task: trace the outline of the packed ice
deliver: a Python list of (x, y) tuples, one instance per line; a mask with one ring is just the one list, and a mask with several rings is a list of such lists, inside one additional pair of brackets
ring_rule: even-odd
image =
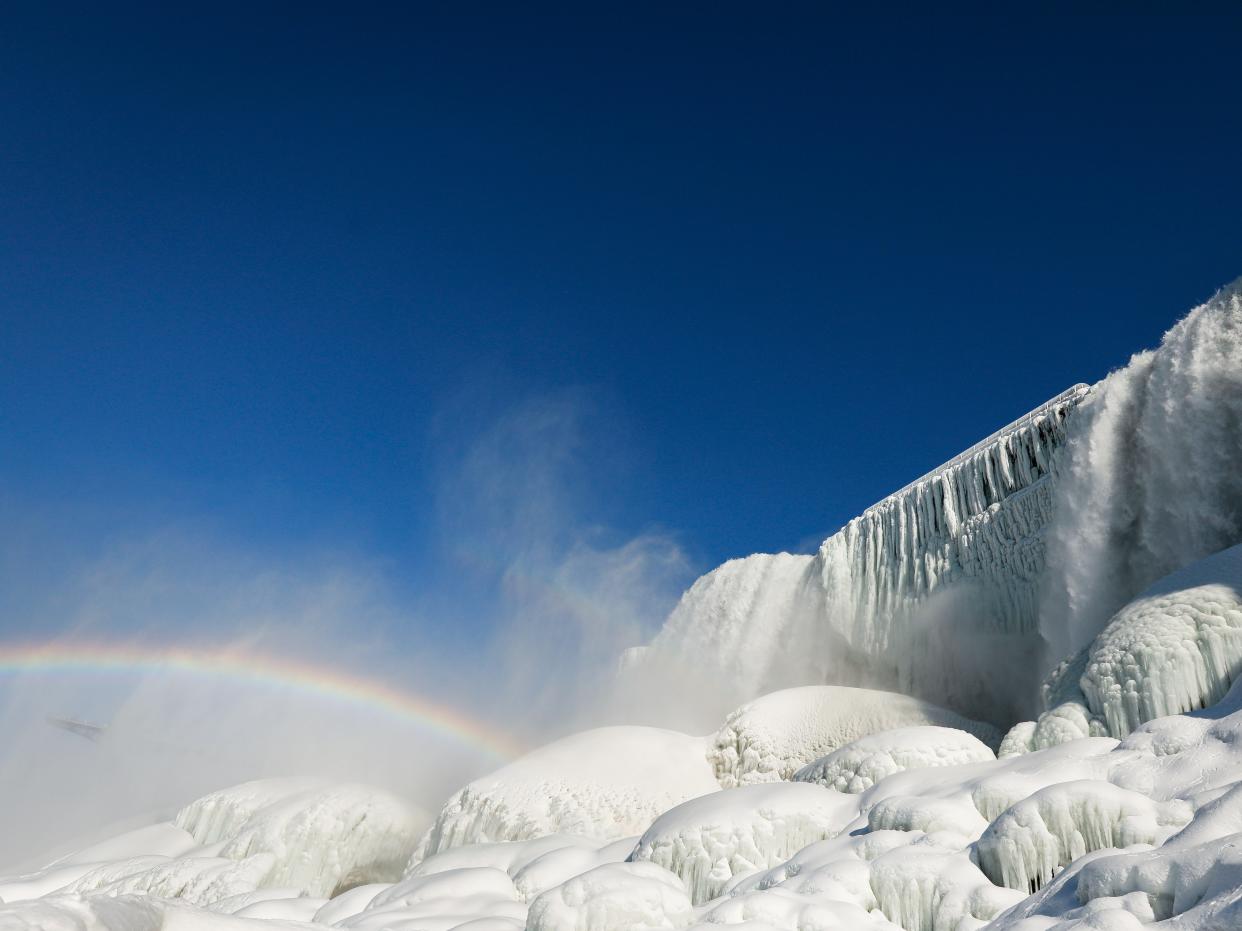
[(263, 780), (213, 792), (185, 805), (175, 817), (141, 826), (0, 882), (0, 931), (275, 931), (334, 927), (362, 931), (706, 931), (735, 925), (739, 931), (1125, 931), (1152, 926), (1182, 931), (1242, 929), (1242, 459), (1242, 297), (1227, 289), (1172, 328), (1161, 344), (1094, 386), (1076, 385), (851, 520), (812, 555), (755, 555), (726, 563), (691, 586), (654, 638), (621, 658), (616, 687), (654, 692), (673, 721), (703, 720), (691, 733), (630, 724), (564, 735), (457, 789), (431, 816), (389, 791), (299, 780)]

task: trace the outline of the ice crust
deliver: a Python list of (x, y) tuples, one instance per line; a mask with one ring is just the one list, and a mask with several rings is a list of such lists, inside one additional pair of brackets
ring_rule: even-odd
[(838, 686), (809, 686), (773, 692), (734, 711), (714, 737), (708, 755), (720, 786), (727, 787), (791, 779), (798, 770), (838, 748), (871, 734), (914, 725), (934, 725), (961, 730), (995, 744), (1001, 735), (990, 725), (970, 720), (943, 708), (896, 693)]
[(728, 789), (683, 804), (661, 815), (641, 837), (631, 857), (636, 861), (651, 861), (683, 879), (696, 905), (715, 897), (733, 876), (776, 865), (810, 843), (837, 835), (858, 813), (856, 799), (806, 783), (773, 783)]
[(681, 802), (719, 789), (705, 756), (705, 740), (671, 731), (645, 727), (608, 727), (576, 734), (545, 746), (464, 787), (450, 799), (418, 846), (417, 860), (460, 845), (529, 839), (552, 833), (568, 833), (609, 840), (641, 833), (658, 815)]
[(793, 776), (794, 781), (812, 782), (846, 793), (861, 793), (882, 779), (901, 771), (987, 761), (996, 758), (990, 748), (971, 734), (954, 728), (926, 725), (887, 730), (858, 739), (799, 769)]

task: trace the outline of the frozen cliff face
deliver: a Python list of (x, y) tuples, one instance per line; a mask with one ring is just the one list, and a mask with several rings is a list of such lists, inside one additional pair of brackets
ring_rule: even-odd
[[(759, 555), (729, 562), (695, 582), (650, 645), (627, 655), (622, 675), (640, 678), (691, 668), (737, 701), (785, 685), (819, 681), (894, 689), (1001, 720), (1011, 711), (1019, 692), (1012, 667), (998, 673), (997, 654), (1037, 647), (1038, 589), (1044, 562), (1042, 533), (1054, 510), (1050, 480), (1069, 417), (1090, 389), (1079, 384), (866, 511), (824, 542), (816, 556)], [(1024, 668), (1034, 690), (1036, 669), (1029, 663)]]
[(793, 777), (796, 781), (812, 782), (846, 793), (861, 793), (883, 779), (900, 771), (987, 761), (996, 758), (990, 748), (971, 734), (952, 728), (928, 725), (893, 729), (867, 736), (845, 745), (798, 770)]
[(1113, 613), (1158, 579), (1201, 558), (1242, 541), (1242, 470), (1237, 468), (1242, 420), (1242, 283), (1236, 283), (1191, 312), (1166, 333), (1158, 350), (1140, 353), (1098, 385), (1075, 413), (1056, 481), (1056, 516), (1048, 527), (1048, 586), (1041, 600), (1040, 629), (1053, 657), (1070, 656), (1087, 645)]
[(938, 725), (964, 731), (995, 745), (1001, 736), (994, 728), (923, 701), (894, 693), (838, 686), (809, 686), (773, 692), (734, 711), (713, 739), (707, 754), (718, 780), (723, 787), (791, 779), (798, 770), (835, 749), (870, 734), (916, 725)]
[(462, 845), (528, 839), (556, 833), (576, 834), (606, 840), (639, 834), (662, 812), (681, 802), (719, 789), (705, 755), (705, 740), (670, 731), (643, 727), (609, 727), (575, 734), (538, 749), (487, 776), (474, 781), (452, 796), (420, 843), (416, 860)]
[(719, 694), (719, 706), (703, 709), (714, 720), (738, 702), (770, 690), (775, 682), (805, 681), (817, 666), (817, 658), (786, 649), (791, 639), (800, 635), (801, 619), (816, 599), (806, 586), (813, 584), (811, 556), (785, 554), (758, 554), (727, 562), (698, 579), (683, 596), (649, 646), (629, 650), (622, 658), (621, 681), (638, 690), (646, 687), (648, 679), (658, 682), (674, 679), (702, 693), (700, 702)]

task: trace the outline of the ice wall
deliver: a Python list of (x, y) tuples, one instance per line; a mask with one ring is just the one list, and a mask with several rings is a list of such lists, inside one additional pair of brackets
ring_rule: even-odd
[(1145, 352), (1095, 386), (1074, 386), (873, 506), (824, 542), (815, 557), (753, 556), (728, 563), (696, 582), (650, 645), (627, 656), (624, 675), (653, 692), (643, 674), (683, 682), (692, 676), (695, 696), (715, 692), (724, 710), (766, 692), (797, 685), (827, 683), (897, 690), (997, 724), (1036, 713), (1041, 674), (1091, 641), (1117, 609), (1159, 577), (1242, 540), (1242, 286), (1235, 284), (1193, 311), (1166, 334), (1159, 349)]
[(1198, 559), (1242, 541), (1242, 327), (1242, 279), (1191, 312), (1166, 333), (1158, 349), (1141, 353), (1096, 386), (1075, 418), (1056, 488), (1056, 515), (1048, 529), (1048, 587), (1041, 601), (1040, 626), (1054, 660), (1071, 655), (1087, 645), (1119, 608), (1157, 579)]
[(885, 676), (897, 689), (972, 710), (993, 709), (1011, 685), (987, 682), (996, 655), (989, 645), (1000, 640), (1033, 642), (1038, 628), (1038, 593), (1045, 562), (1043, 530), (1054, 515), (1053, 463), (1067, 436), (1067, 421), (1091, 389), (1080, 383), (868, 509), (823, 543), (814, 563), (824, 601), (820, 619), (830, 625), (873, 672)]
[(1078, 384), (868, 509), (823, 543), (815, 557), (758, 555), (732, 561), (703, 577), (688, 591), (650, 645), (627, 655), (622, 673), (636, 681), (664, 670), (710, 678), (722, 701), (734, 704), (783, 686), (824, 682), (893, 689), (945, 704), (970, 714), (998, 721), (1009, 715), (1014, 673), (1005, 669), (1002, 682), (990, 682), (998, 642), (1036, 641), (1038, 580), (1044, 564), (1042, 532), (1053, 511), (1051, 480), (1057, 450), (1065, 443), (1067, 419), (1091, 389)]

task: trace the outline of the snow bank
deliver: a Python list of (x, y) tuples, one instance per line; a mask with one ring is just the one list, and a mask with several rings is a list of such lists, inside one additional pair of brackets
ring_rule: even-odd
[(996, 759), (991, 750), (973, 735), (953, 728), (926, 725), (891, 730), (867, 736), (843, 746), (797, 771), (793, 777), (795, 781), (812, 782), (846, 793), (861, 793), (884, 778), (900, 771), (985, 761)]
[(609, 840), (641, 833), (660, 813), (686, 800), (719, 789), (704, 756), (705, 740), (671, 731), (644, 727), (608, 727), (572, 735), (536, 750), (493, 773), (471, 783), (452, 796), (420, 843), (415, 860), (466, 844), (530, 839), (557, 832)]
[(406, 926), (445, 931), (465, 923), (486, 918), (518, 922), (525, 922), (527, 908), (519, 899), (511, 878), (503, 871), (488, 866), (458, 869), (407, 879), (379, 891), (357, 912), (347, 917), (336, 919), (336, 927), (358, 931), (385, 931)]
[(989, 725), (972, 721), (935, 705), (895, 693), (838, 686), (808, 686), (771, 693), (732, 712), (714, 738), (707, 754), (720, 785), (727, 787), (791, 779), (798, 770), (842, 746), (872, 734), (910, 726), (937, 725), (960, 730), (996, 744), (1000, 735)]
[(631, 858), (636, 861), (651, 861), (684, 879), (695, 905), (719, 895), (730, 878), (776, 865), (812, 842), (837, 835), (858, 813), (858, 799), (805, 783), (782, 783), (742, 787), (723, 791), (682, 804), (660, 816), (642, 836)]
[(594, 868), (540, 895), (530, 906), (527, 931), (638, 931), (642, 929), (677, 929), (689, 924), (695, 912), (682, 881), (665, 869), (651, 862), (612, 863)]

